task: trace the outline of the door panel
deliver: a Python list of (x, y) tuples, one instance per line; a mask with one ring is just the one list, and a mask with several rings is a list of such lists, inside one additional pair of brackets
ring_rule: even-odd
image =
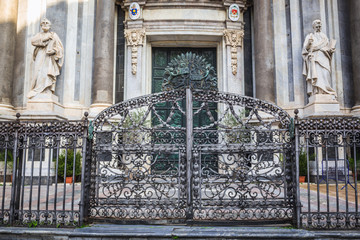
[[(152, 93), (162, 92), (163, 75), (166, 68), (172, 59), (182, 54), (186, 54), (187, 52), (191, 52), (203, 57), (216, 69), (216, 48), (153, 48), (152, 89)], [(167, 167), (173, 158), (174, 163), (178, 157), (178, 155), (168, 156), (159, 156), (158, 163), (153, 165), (153, 170), (159, 172), (166, 171), (165, 165)], [(170, 125), (176, 127), (185, 127), (186, 120), (183, 114), (180, 113), (180, 110), (174, 110), (171, 119)], [(162, 118), (165, 122), (172, 111), (173, 105), (169, 103), (156, 104), (156, 111), (162, 114)], [(209, 120), (206, 111), (201, 111), (200, 114), (196, 115), (193, 120), (194, 127), (201, 127), (209, 124)], [(216, 156), (210, 156), (204, 155), (202, 158), (203, 161), (207, 162), (211, 169), (211, 171), (217, 171)], [(212, 115), (216, 117), (217, 103), (210, 103), (209, 108)], [(196, 112), (200, 109), (202, 102), (194, 101), (193, 106), (193, 112)], [(185, 100), (177, 103), (185, 112)], [(159, 121), (155, 119), (151, 122), (153, 126), (160, 125)], [(176, 166), (176, 162), (172, 165)]]

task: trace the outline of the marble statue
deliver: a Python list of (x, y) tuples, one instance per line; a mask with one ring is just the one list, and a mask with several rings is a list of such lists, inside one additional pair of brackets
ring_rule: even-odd
[(303, 46), (302, 55), (304, 60), (303, 73), (306, 77), (307, 88), (307, 92), (309, 96), (317, 94), (328, 94), (336, 96), (336, 92), (331, 86), (331, 62), (332, 56), (335, 51), (336, 40), (329, 40), (325, 34), (321, 32), (321, 20), (314, 20), (313, 25), (314, 33), (311, 33), (306, 36)]
[(44, 32), (37, 33), (31, 40), (32, 45), (36, 47), (35, 48), (33, 54), (34, 66), (34, 70), (32, 76), (30, 89), (31, 89), (27, 96), (30, 99), (37, 95), (41, 93), (53, 94), (55, 90), (56, 78), (60, 73), (61, 67), (63, 66), (64, 56), (64, 49), (61, 41), (56, 33), (50, 31), (51, 23), (48, 19), (45, 18), (41, 20), (40, 26)]

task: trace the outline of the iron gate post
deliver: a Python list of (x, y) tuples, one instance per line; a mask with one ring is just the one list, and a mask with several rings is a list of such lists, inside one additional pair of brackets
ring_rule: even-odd
[(294, 180), (296, 187), (296, 215), (296, 227), (299, 228), (301, 227), (301, 217), (300, 219), (301, 211), (300, 191), (299, 180), (299, 133), (298, 109), (295, 109), (294, 114), (295, 112), (295, 119), (294, 124), (295, 136), (294, 141), (295, 139), (295, 182)]
[(19, 137), (18, 137), (20, 125), (20, 119), (19, 121), (20, 114), (18, 113), (17, 112), (16, 117), (17, 117), (15, 125), (14, 124), (15, 130), (14, 140), (13, 159), (13, 163), (12, 182), (11, 192), (10, 207), (10, 211), (9, 224), (12, 225), (15, 217), (15, 212), (16, 204), (15, 205), (16, 198), (15, 200), (16, 192), (16, 188), (17, 182), (16, 175), (17, 166), (18, 140)]
[(87, 157), (88, 151), (87, 151), (88, 131), (88, 112), (85, 112), (84, 115), (85, 117), (83, 125), (83, 140), (82, 153), (83, 159), (81, 175), (81, 197), (79, 205), (80, 209), (79, 224), (81, 226), (83, 225), (85, 216), (84, 217), (86, 211), (85, 210), (85, 189), (87, 185), (85, 177), (87, 161)]
[(193, 217), (192, 200), (192, 166), (192, 159), (193, 137), (193, 96), (192, 91), (190, 87), (186, 88), (186, 155), (187, 161), (186, 165), (187, 169), (187, 209), (186, 218), (188, 219), (192, 219)]

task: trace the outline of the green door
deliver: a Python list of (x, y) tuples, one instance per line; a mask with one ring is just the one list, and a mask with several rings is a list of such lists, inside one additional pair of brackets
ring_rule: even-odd
[[(162, 91), (163, 76), (165, 69), (173, 58), (174, 58), (181, 54), (185, 54), (187, 52), (191, 52), (203, 57), (216, 69), (216, 48), (153, 48), (152, 55), (152, 93), (157, 93)], [(160, 174), (171, 171), (171, 169), (177, 166), (176, 162), (178, 158), (177, 154), (172, 154), (170, 155), (166, 155), (158, 156), (157, 163), (153, 165), (152, 170)], [(217, 156), (202, 156), (202, 160), (209, 169), (208, 170), (215, 173), (217, 172)], [(205, 111), (193, 118), (193, 126), (196, 127), (207, 125), (209, 124), (209, 119)], [(161, 114), (163, 120), (166, 120), (170, 113), (172, 106), (168, 103), (156, 104), (157, 112)], [(173, 116), (170, 124), (178, 127), (180, 126), (185, 127), (186, 118), (178, 110)], [(209, 107), (214, 116), (216, 116), (217, 103), (212, 103)], [(194, 102), (193, 109), (194, 112), (198, 111), (201, 104), (200, 102)], [(159, 120), (153, 120), (151, 125), (155, 126), (159, 124)], [(185, 100), (178, 105), (185, 106)]]
[(152, 51), (152, 93), (162, 92), (162, 87), (163, 77), (164, 71), (170, 61), (177, 56), (181, 54), (185, 54), (187, 52), (191, 52), (201, 56), (205, 58), (216, 70), (217, 63), (216, 62), (216, 48), (153, 48)]

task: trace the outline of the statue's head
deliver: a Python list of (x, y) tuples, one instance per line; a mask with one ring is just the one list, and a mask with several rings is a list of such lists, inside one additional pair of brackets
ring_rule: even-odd
[(321, 28), (322, 26), (321, 20), (317, 19), (313, 21), (312, 25), (315, 32), (321, 32)]
[(48, 18), (43, 18), (40, 23), (40, 25), (42, 29), (44, 32), (48, 32), (49, 31), (51, 27), (51, 23), (50, 20), (46, 19)]

